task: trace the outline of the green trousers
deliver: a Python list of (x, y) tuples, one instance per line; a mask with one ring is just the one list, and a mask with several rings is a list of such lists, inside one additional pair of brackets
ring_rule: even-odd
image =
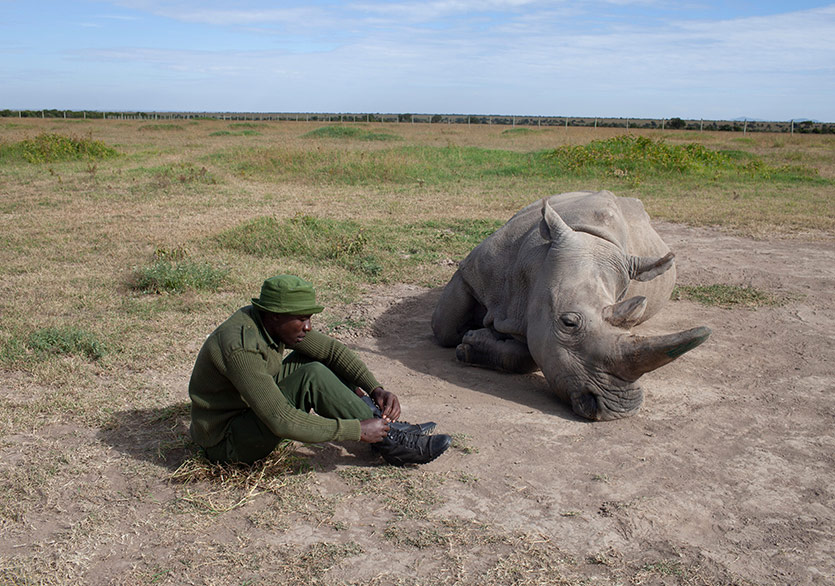
[[(293, 406), (306, 412), (312, 411), (320, 416), (333, 419), (353, 419), (362, 420), (374, 417), (371, 409), (350, 387), (323, 364), (293, 351), (284, 359), (281, 370), (276, 377), (277, 384), (282, 393)], [(251, 463), (270, 454), (283, 438), (274, 435), (251, 409), (232, 419), (222, 442), (204, 451), (211, 461)]]

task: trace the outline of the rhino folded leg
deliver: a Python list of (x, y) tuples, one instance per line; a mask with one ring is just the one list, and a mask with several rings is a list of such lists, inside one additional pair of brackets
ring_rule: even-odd
[(538, 368), (525, 343), (501, 334), (490, 328), (483, 328), (467, 332), (456, 349), (456, 356), (459, 361), (470, 365), (484, 367), (506, 372), (517, 373), (525, 373), (532, 372)]
[(473, 295), (472, 290), (457, 271), (444, 289), (433, 313), (431, 320), (432, 330), (439, 344), (446, 347), (453, 347), (459, 344), (467, 331), (477, 327), (481, 327), (486, 310)]

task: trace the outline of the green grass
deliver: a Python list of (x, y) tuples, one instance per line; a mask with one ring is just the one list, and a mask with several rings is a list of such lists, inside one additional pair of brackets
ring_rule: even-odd
[[(822, 182), (814, 168), (797, 165), (770, 165), (755, 155), (739, 150), (717, 151), (695, 143), (671, 145), (663, 141), (629, 135), (624, 135), (583, 145), (568, 145), (548, 150), (525, 152), (465, 146), (432, 146), (412, 145), (374, 150), (324, 149), (315, 152), (300, 148), (276, 147), (231, 151), (212, 155), (211, 160), (231, 168), (233, 172), (248, 179), (280, 182), (291, 181), (316, 184), (328, 183), (349, 185), (410, 184), (445, 186), (461, 182), (477, 184), (503, 178), (553, 182), (570, 178), (595, 182), (627, 179), (632, 186), (654, 181), (661, 185), (673, 178), (688, 178), (699, 181), (770, 182)], [(352, 136), (363, 130), (355, 127), (327, 127), (314, 133), (334, 128)]]
[(508, 137), (517, 136), (524, 136), (543, 131), (525, 127), (518, 127), (505, 130), (502, 132), (502, 136)]
[(36, 164), (83, 160), (99, 160), (111, 158), (118, 156), (118, 151), (101, 141), (85, 138), (67, 136), (55, 133), (42, 133), (32, 139), (27, 139), (11, 144), (0, 144), (0, 162), (8, 162), (23, 161)]
[(95, 361), (104, 357), (109, 351), (109, 347), (94, 334), (77, 326), (56, 326), (37, 329), (31, 333), (26, 342), (27, 347), (41, 358), (54, 354), (78, 356)]
[(171, 131), (180, 132), (186, 130), (184, 126), (179, 124), (165, 123), (161, 123), (157, 124), (149, 124), (141, 126), (137, 130), (141, 132), (148, 131)]
[(235, 132), (226, 130), (211, 132), (208, 136), (259, 136), (263, 134), (255, 130), (243, 130), (239, 132)]
[(786, 300), (768, 292), (761, 291), (752, 287), (721, 284), (714, 284), (710, 285), (676, 285), (671, 298), (678, 300), (682, 299), (695, 301), (704, 305), (721, 307), (730, 309), (739, 307), (746, 308), (753, 308), (782, 305)]
[[(272, 217), (259, 217), (220, 233), (216, 238), (221, 247), (265, 258), (289, 258), (312, 265), (328, 267), (341, 273), (339, 280), (354, 282), (413, 282), (424, 283), (429, 280), (436, 284), (447, 277), (433, 270), (445, 259), (459, 259), (501, 225), (501, 221), (481, 220), (435, 220), (403, 224), (380, 221), (337, 220), (306, 215), (300, 215), (292, 218), (279, 220)], [(428, 275), (438, 273), (436, 278)]]
[(199, 290), (214, 291), (221, 287), (227, 278), (230, 270), (223, 268), (217, 268), (206, 262), (197, 262), (189, 260), (182, 260), (174, 261), (163, 259), (158, 259), (151, 264), (137, 269), (131, 284), (132, 288), (143, 293), (155, 294), (168, 293), (178, 294), (190, 290)]
[(641, 179), (663, 176), (706, 176), (715, 180), (719, 178), (749, 178), (755, 180), (769, 180), (800, 181), (814, 178), (818, 175), (814, 169), (800, 166), (787, 166), (775, 167), (767, 164), (751, 153), (735, 150), (713, 150), (696, 143), (676, 145), (642, 136), (622, 135), (609, 139), (592, 141), (584, 145), (568, 145), (557, 148), (545, 155), (561, 173), (595, 176), (612, 174)]
[(276, 147), (234, 151), (214, 154), (209, 158), (212, 162), (229, 167), (235, 174), (250, 180), (261, 180), (273, 182), (296, 182), (310, 184), (374, 185), (386, 184), (403, 185), (448, 185), (459, 181), (476, 182), (501, 177), (556, 177), (556, 172), (540, 154), (515, 152), (474, 147), (459, 147), (403, 146), (379, 150), (323, 150), (314, 152), (298, 148)]
[(403, 139), (399, 136), (391, 133), (371, 131), (357, 126), (343, 126), (328, 126), (319, 128), (303, 135), (304, 138), (319, 139), (347, 139), (363, 141), (398, 141)]

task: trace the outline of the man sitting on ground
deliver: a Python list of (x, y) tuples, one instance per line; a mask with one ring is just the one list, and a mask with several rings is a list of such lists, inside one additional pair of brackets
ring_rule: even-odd
[[(211, 461), (251, 463), (270, 454), (283, 438), (308, 443), (351, 440), (367, 442), (392, 465), (421, 464), (434, 460), (448, 448), (451, 438), (444, 434), (431, 435), (435, 423), (412, 425), (398, 421), (401, 409), (398, 397), (383, 388), (359, 357), (343, 344), (324, 334), (311, 330), (311, 316), (324, 310), (317, 303), (312, 285), (298, 276), (281, 275), (264, 280), (259, 298), (252, 298), (252, 304), (238, 310), (209, 335), (198, 354), (189, 385), (191, 403), (191, 436)], [(285, 348), (293, 350), (285, 357)]]

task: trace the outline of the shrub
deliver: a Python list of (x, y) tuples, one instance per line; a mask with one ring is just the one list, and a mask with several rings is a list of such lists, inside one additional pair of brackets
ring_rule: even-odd
[(23, 160), (33, 164), (79, 160), (104, 159), (117, 156), (119, 152), (104, 143), (90, 138), (75, 138), (53, 133), (43, 133), (32, 139), (27, 139), (11, 145), (6, 145), (0, 148), (0, 157)]

